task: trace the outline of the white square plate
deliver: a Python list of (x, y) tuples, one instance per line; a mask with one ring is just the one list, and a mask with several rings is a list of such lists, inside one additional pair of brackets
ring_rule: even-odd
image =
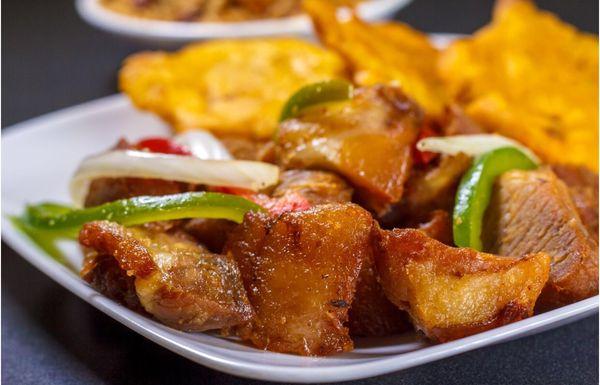
[[(118, 94), (40, 117), (3, 130), (2, 145), (2, 238), (33, 265), (73, 293), (120, 322), (153, 341), (179, 354), (208, 367), (239, 376), (265, 380), (293, 382), (330, 382), (358, 379), (393, 372), (492, 344), (544, 331), (598, 312), (598, 296), (486, 332), (444, 344), (431, 345), (412, 333), (394, 337), (358, 340), (354, 352), (323, 358), (310, 358), (262, 351), (233, 340), (206, 333), (185, 333), (174, 330), (129, 310), (94, 291), (72, 271), (51, 259), (14, 228), (6, 216), (20, 213), (27, 203), (46, 201), (68, 202), (67, 182), (81, 159), (93, 153), (104, 151), (122, 137), (134, 140), (144, 136), (169, 134), (168, 127), (152, 116), (135, 110), (126, 98)], [(69, 260), (78, 267), (81, 263), (81, 253), (73, 242), (63, 248)]]

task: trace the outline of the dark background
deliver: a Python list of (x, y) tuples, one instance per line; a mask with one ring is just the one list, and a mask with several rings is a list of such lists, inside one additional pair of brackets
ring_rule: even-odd
[[(32, 267), (2, 243), (2, 381), (7, 384), (163, 384), (259, 384), (214, 371), (193, 363), (156, 345), (123, 326), (68, 292)], [(5, 0), (2, 5), (2, 127), (7, 126), (38, 115), (116, 92), (116, 73), (122, 59), (131, 53), (153, 47), (115, 37), (88, 26), (76, 16), (72, 0)], [(478, 350), (390, 375), (354, 382), (358, 384), (598, 384), (598, 315), (569, 325), (534, 336)], [(493, 2), (480, 0), (417, 0), (398, 13), (397, 18), (425, 31), (435, 32), (468, 33), (487, 23)], [(587, 31), (598, 33), (598, 0), (581, 1), (548, 0), (538, 2), (540, 6), (557, 13), (564, 19)]]

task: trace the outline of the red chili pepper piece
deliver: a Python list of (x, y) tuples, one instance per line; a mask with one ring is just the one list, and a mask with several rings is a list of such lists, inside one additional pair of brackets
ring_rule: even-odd
[(171, 140), (167, 138), (157, 137), (151, 137), (139, 140), (134, 147), (138, 150), (144, 150), (156, 153), (170, 154), (177, 155), (193, 155), (183, 146), (179, 145), (175, 143)]
[(219, 186), (217, 187), (211, 187), (210, 190), (214, 192), (218, 192), (236, 195), (243, 197), (259, 205), (267, 210), (272, 215), (277, 216), (287, 212), (303, 211), (308, 209), (312, 206), (308, 200), (298, 193), (294, 192), (289, 193), (279, 198), (272, 198), (264, 194), (257, 193), (247, 189), (232, 187)]
[(416, 148), (416, 144), (422, 139), (433, 136), (437, 136), (439, 134), (427, 123), (422, 129), (415, 144), (415, 147), (413, 147), (413, 159), (416, 165), (427, 165), (436, 158), (438, 154), (432, 152), (424, 151), (420, 151)]

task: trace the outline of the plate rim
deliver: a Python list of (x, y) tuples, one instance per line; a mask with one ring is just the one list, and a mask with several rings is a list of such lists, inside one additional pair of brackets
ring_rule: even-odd
[[(173, 42), (198, 39), (291, 35), (311, 35), (312, 27), (309, 17), (305, 15), (299, 15), (276, 19), (267, 19), (236, 22), (198, 22), (190, 23), (144, 19), (121, 14), (107, 9), (99, 4), (99, 0), (76, 0), (75, 5), (77, 11), (81, 18), (94, 27), (110, 32), (138, 38), (146, 39), (150, 38)], [(380, 20), (391, 15), (395, 12), (411, 3), (414, 0), (372, 0), (359, 5), (359, 13), (365, 20), (370, 21)]]
[[(74, 294), (117, 321), (156, 343), (195, 362), (229, 374), (260, 380), (304, 383), (309, 382), (335, 382), (353, 380), (387, 374), (518, 337), (529, 332), (544, 331), (582, 318), (598, 312), (599, 296), (593, 297), (507, 325), (448, 343), (427, 346), (417, 350), (374, 359), (370, 361), (323, 367), (307, 367), (252, 363), (224, 357), (206, 350), (202, 350), (202, 342), (196, 342), (196, 348), (178, 342), (162, 334), (153, 322), (145, 326), (135, 321), (140, 316), (128, 309), (115, 303), (94, 290), (65, 267), (47, 256), (15, 229), (7, 218), (3, 207), (2, 216), (2, 240), (18, 254), (42, 272)], [(115, 108), (122, 108), (132, 104), (124, 95), (116, 94), (50, 113), (2, 129), (2, 147), (19, 136), (38, 130), (51, 130), (54, 125), (96, 114)], [(319, 361), (328, 358), (314, 358)]]

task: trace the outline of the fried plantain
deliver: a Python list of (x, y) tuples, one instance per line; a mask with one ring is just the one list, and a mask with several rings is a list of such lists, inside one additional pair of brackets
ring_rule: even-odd
[(426, 112), (436, 116), (442, 114), (446, 97), (442, 82), (437, 72), (436, 64), (439, 54), (438, 50), (433, 46), (426, 35), (404, 24), (398, 23), (368, 24), (360, 20), (348, 9), (344, 13), (328, 0), (308, 0), (303, 3), (303, 7), (311, 17), (318, 35), (322, 43), (342, 55), (350, 65), (354, 82), (359, 85), (366, 86), (381, 83), (399, 86), (412, 98), (423, 107)]
[(376, 264), (382, 285), (389, 299), (400, 308), (408, 311), (416, 327), (424, 332), (431, 339), (442, 342), (460, 338), (519, 320), (532, 315), (536, 300), (548, 278), (550, 267), (550, 259), (545, 253), (531, 254), (522, 258), (500, 257), (465, 248), (453, 248), (426, 236), (422, 231), (414, 229), (398, 229), (379, 233), (378, 249), (376, 253)]
[(345, 65), (337, 55), (313, 44), (300, 40), (280, 38), (276, 39), (222, 40), (193, 44), (176, 53), (150, 52), (136, 54), (127, 58), (119, 74), (120, 89), (127, 94), (138, 108), (154, 112), (171, 124), (177, 132), (192, 129), (205, 129), (220, 134), (237, 134), (259, 138), (270, 138), (275, 129), (282, 106), (290, 95), (305, 84), (345, 76)]
[(455, 42), (442, 54), (439, 64), (440, 72), (453, 98), (465, 108), (466, 114), (487, 130), (511, 137), (528, 146), (546, 161), (552, 163), (569, 163), (583, 165), (598, 171), (598, 40), (596, 36), (580, 32), (551, 14), (538, 10), (530, 1), (505, 1), (497, 8), (492, 23), (470, 37)]

